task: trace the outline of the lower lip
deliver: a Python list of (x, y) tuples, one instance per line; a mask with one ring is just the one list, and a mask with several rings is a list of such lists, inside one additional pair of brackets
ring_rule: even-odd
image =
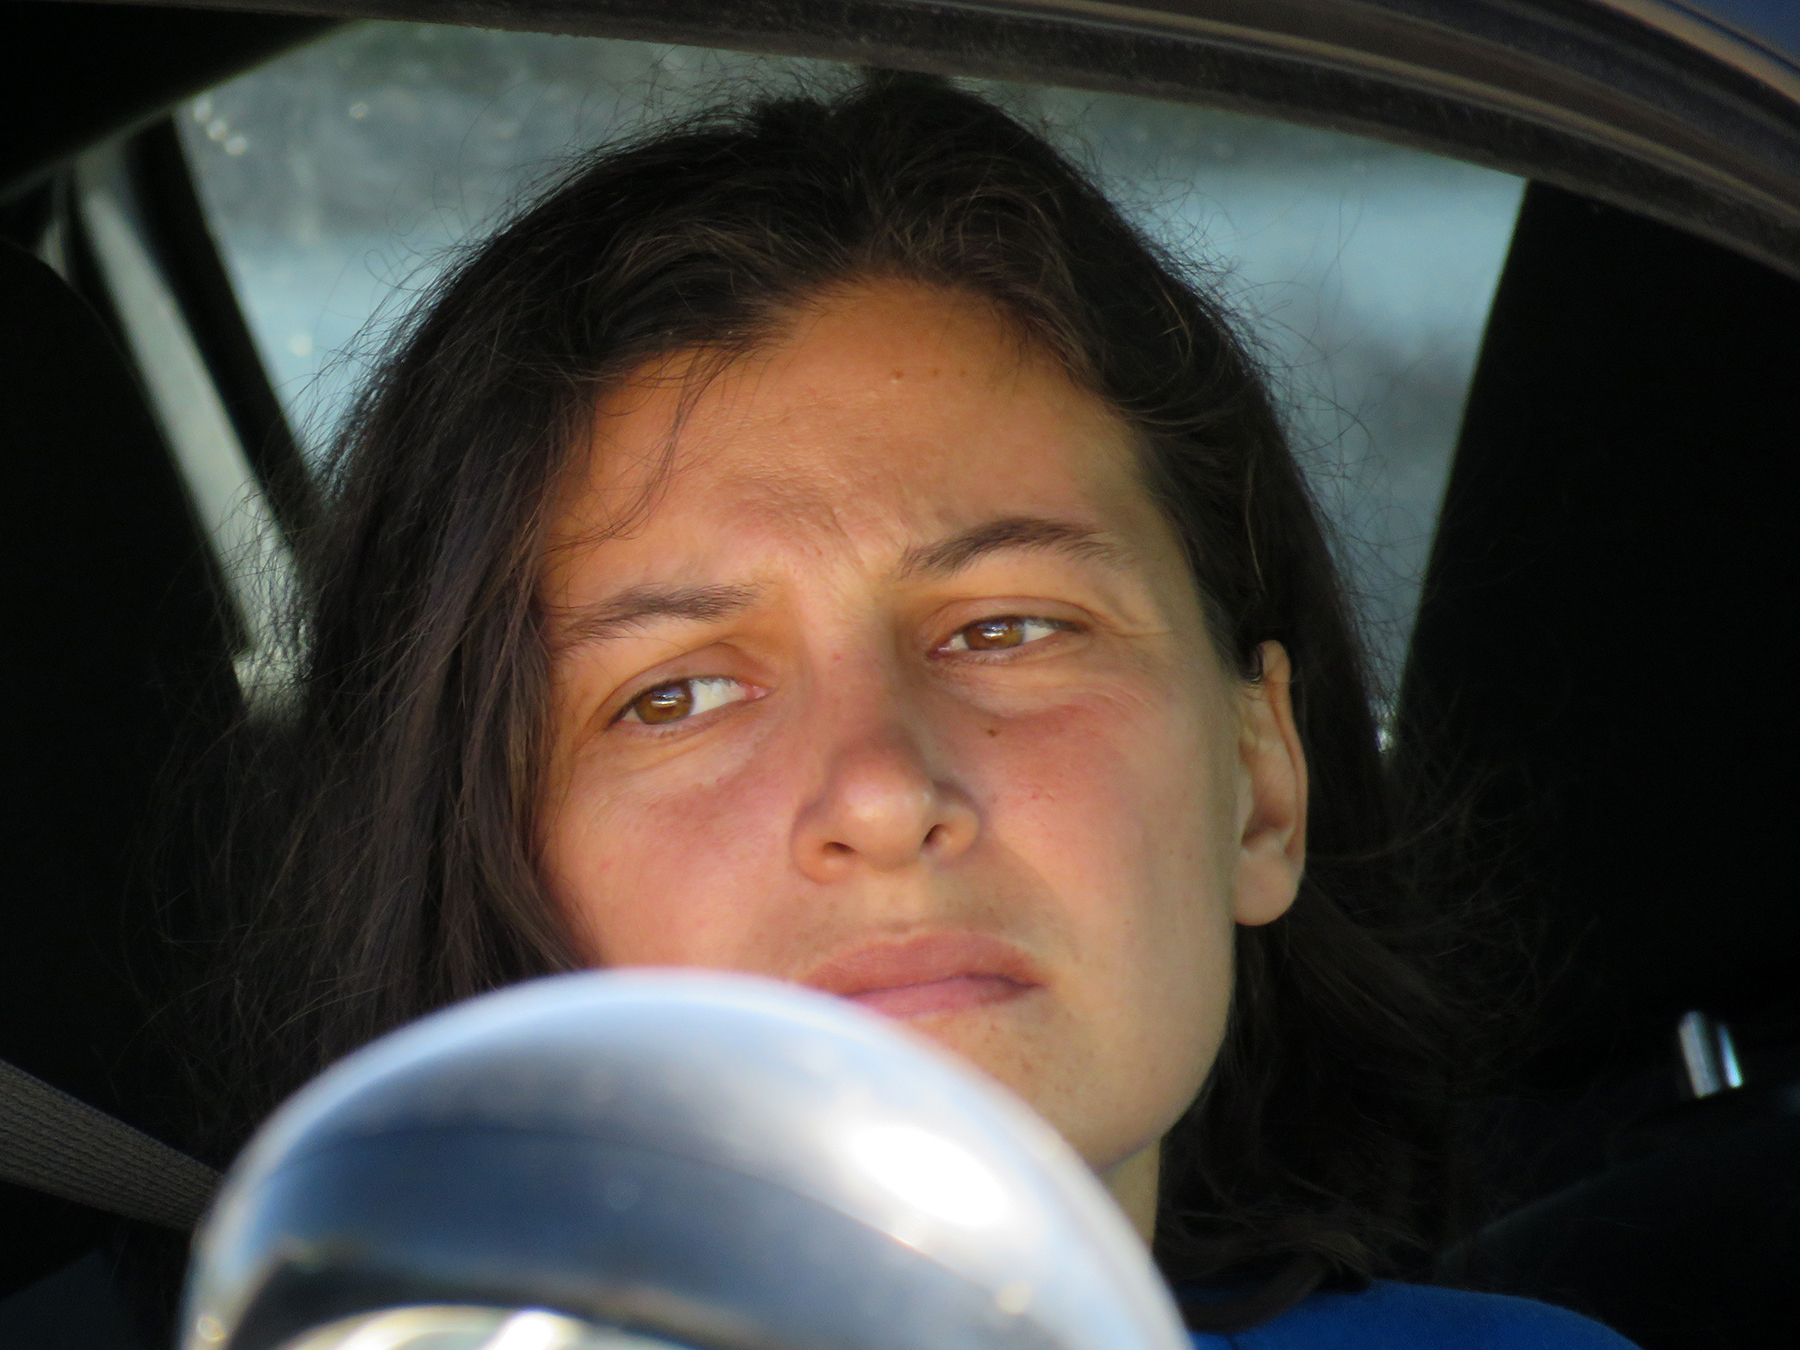
[(1000, 976), (973, 975), (954, 977), (922, 984), (870, 991), (851, 996), (849, 1000), (887, 1017), (905, 1018), (960, 1011), (1008, 1001), (1027, 993), (1030, 986)]

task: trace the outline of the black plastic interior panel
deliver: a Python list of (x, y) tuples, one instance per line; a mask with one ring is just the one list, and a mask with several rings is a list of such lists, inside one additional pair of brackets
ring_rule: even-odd
[(60, 161), (98, 141), (143, 125), (169, 106), (332, 26), (328, 21), (282, 14), (238, 13), (118, 4), (73, 4), (42, 0), (0, 0), (0, 205), (37, 185)]

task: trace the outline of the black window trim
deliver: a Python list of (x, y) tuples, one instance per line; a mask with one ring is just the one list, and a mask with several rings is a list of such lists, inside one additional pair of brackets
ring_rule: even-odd
[(124, 152), (134, 194), (153, 252), (213, 380), (250, 465), (284, 534), (291, 537), (312, 520), (317, 508), (316, 491), (298, 443), (259, 352), (200, 199), (175, 121), (169, 116), (129, 138)]
[(1132, 5), (1097, 0), (456, 0), (187, 0), (187, 6), (271, 14), (387, 19), (656, 40), (1046, 83), (1206, 104), (1377, 137), (1547, 182), (1689, 230), (1800, 278), (1800, 73), (1723, 28), (1693, 31), (1693, 18), (1658, 0), (1146, 0)]

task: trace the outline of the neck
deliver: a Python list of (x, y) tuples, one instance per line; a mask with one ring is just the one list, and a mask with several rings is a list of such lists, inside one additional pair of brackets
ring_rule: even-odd
[(1101, 1179), (1147, 1246), (1152, 1243), (1156, 1219), (1160, 1160), (1160, 1139), (1101, 1174)]

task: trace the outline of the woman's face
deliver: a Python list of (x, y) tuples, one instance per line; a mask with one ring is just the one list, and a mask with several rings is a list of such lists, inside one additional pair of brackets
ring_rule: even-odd
[(1266, 678), (1247, 688), (1220, 667), (1176, 539), (1140, 482), (1128, 427), (971, 301), (897, 283), (859, 287), (818, 300), (778, 340), (725, 370), (681, 417), (683, 362), (646, 372), (599, 407), (591, 447), (559, 496), (543, 585), (552, 649), (554, 727), (542, 841), (544, 877), (596, 966), (688, 966), (755, 972), (827, 990), (909, 1023), (1018, 1091), (1105, 1175), (1154, 1179), (1154, 1145), (1195, 1096), (1220, 1044), (1230, 994), (1233, 923), (1267, 923), (1291, 902), (1301, 866), (1305, 781), (1287, 702), (1285, 658), (1271, 645)]

